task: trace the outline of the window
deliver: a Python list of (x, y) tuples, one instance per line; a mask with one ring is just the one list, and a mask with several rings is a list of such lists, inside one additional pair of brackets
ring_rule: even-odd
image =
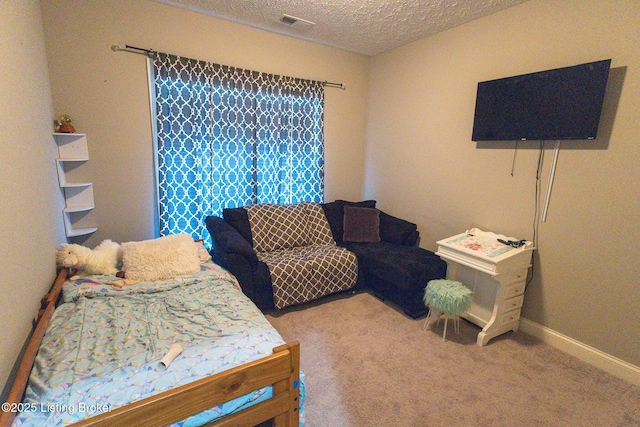
[(322, 202), (324, 178), (323, 121), (324, 83), (256, 72), (158, 53), (153, 62), (152, 86), (155, 91), (153, 102), (155, 106), (159, 229), (159, 235), (188, 233), (197, 238), (207, 237), (204, 219), (207, 215), (221, 215), (223, 208), (258, 203), (294, 203), (302, 201)]

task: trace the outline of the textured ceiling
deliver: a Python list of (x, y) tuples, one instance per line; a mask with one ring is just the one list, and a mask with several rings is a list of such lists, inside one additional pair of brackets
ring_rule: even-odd
[[(155, 0), (162, 3), (183, 8), (270, 31), (316, 42), (354, 52), (372, 56), (451, 28), (524, 2), (525, 0), (261, 0)], [(309, 28), (298, 28), (281, 23), (280, 18), (284, 13), (317, 24)]]

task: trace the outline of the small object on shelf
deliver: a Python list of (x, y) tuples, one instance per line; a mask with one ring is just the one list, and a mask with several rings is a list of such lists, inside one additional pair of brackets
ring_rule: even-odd
[(58, 120), (58, 125), (57, 132), (62, 133), (74, 133), (76, 132), (75, 128), (71, 125), (72, 120), (70, 116), (66, 115), (61, 115)]
[(518, 241), (512, 240), (506, 240), (498, 238), (497, 241), (505, 245), (511, 246), (515, 248), (518, 248), (525, 245), (527, 242), (523, 239)]

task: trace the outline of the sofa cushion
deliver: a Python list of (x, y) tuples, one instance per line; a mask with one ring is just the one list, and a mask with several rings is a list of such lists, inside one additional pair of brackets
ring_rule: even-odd
[(213, 249), (217, 250), (218, 254), (236, 253), (247, 257), (252, 260), (258, 261), (251, 245), (245, 238), (243, 238), (236, 228), (232, 226), (224, 219), (214, 216), (207, 216), (205, 219), (205, 224), (212, 239)]
[(359, 264), (368, 273), (393, 284), (398, 287), (405, 290), (424, 289), (427, 284), (428, 280), (445, 278), (446, 272), (446, 263), (431, 251), (414, 246), (400, 246), (385, 242), (377, 243), (343, 243), (342, 246), (355, 253)]
[(343, 242), (380, 242), (380, 211), (376, 209), (359, 207), (344, 206), (343, 237)]
[(356, 256), (351, 252), (334, 244), (332, 245), (314, 245), (257, 253), (259, 259), (268, 265), (272, 282), (275, 307), (280, 309), (290, 305), (297, 304), (313, 300), (329, 294), (349, 289), (353, 287), (357, 281), (358, 267)]
[(360, 202), (351, 202), (343, 200), (337, 200), (333, 202), (321, 204), (321, 206), (329, 223), (335, 242), (343, 242), (343, 234), (344, 206), (348, 206), (372, 208), (376, 207), (376, 200), (368, 200)]
[(417, 231), (417, 225), (415, 224), (387, 214), (381, 211), (380, 212), (380, 237), (382, 241), (399, 245), (410, 245), (414, 244), (417, 237), (411, 241), (408, 239)]
[(322, 208), (318, 203), (304, 202), (302, 204), (305, 208), (307, 215), (307, 222), (308, 230), (307, 245), (335, 245), (335, 241), (332, 234), (329, 224)]
[(253, 240), (253, 246), (256, 251), (263, 252), (302, 246), (306, 245), (308, 240), (307, 211), (303, 204), (282, 205), (272, 204), (257, 204), (246, 206)]
[(249, 242), (253, 247), (253, 242), (252, 237), (251, 230), (248, 218), (248, 214), (246, 210), (242, 207), (236, 208), (227, 208), (223, 209), (223, 217), (226, 222), (237, 230), (243, 238)]

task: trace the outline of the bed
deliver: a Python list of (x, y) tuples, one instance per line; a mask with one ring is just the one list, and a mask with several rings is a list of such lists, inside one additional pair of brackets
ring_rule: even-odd
[[(38, 322), (27, 348), (12, 389), (0, 415), (0, 426), (63, 425), (86, 426), (143, 425), (147, 426), (256, 425), (271, 419), (276, 426), (304, 425), (304, 375), (300, 373), (298, 342), (286, 343), (256, 307), (241, 291), (234, 277), (210, 260), (201, 265), (199, 271), (165, 280), (143, 281), (121, 287), (114, 276), (67, 277), (69, 271), (62, 269), (51, 290), (44, 299)], [(167, 367), (159, 362), (176, 343), (184, 349)]]

